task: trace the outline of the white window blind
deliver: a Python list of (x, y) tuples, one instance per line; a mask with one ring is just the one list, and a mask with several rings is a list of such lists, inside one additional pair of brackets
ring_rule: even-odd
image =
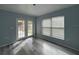
[(50, 34), (51, 28), (50, 30), (51, 24), (51, 19), (44, 19), (42, 22), (42, 34), (48, 36), (50, 36)]
[(59, 16), (57, 17), (52, 17), (52, 37), (64, 40), (64, 16)]
[(43, 19), (42, 24), (42, 35), (44, 35), (56, 38), (64, 40), (64, 16), (57, 16), (59, 17), (54, 17), (47, 19)]
[(51, 27), (51, 19), (44, 19), (42, 22), (42, 27)]

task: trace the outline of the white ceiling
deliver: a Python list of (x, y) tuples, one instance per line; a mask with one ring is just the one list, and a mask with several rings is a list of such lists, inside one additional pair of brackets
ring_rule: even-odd
[(35, 6), (34, 6), (31, 4), (1, 4), (0, 7), (0, 9), (2, 9), (14, 12), (19, 13), (20, 13), (33, 16), (38, 16), (46, 14), (52, 12), (65, 8), (72, 6), (74, 5), (72, 4), (38, 4)]

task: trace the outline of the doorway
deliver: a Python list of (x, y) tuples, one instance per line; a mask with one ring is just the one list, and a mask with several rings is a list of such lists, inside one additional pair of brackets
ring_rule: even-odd
[(17, 33), (16, 31), (17, 35), (17, 40), (27, 37), (34, 35), (33, 34), (33, 21), (31, 20), (26, 20), (22, 18), (18, 18), (17, 23), (17, 29), (16, 27)]
[(18, 20), (18, 39), (25, 37), (25, 21), (23, 19), (19, 19), (21, 20)]

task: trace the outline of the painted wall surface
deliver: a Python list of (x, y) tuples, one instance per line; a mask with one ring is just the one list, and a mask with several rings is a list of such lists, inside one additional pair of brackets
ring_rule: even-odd
[(29, 20), (31, 17), (33, 20), (33, 17), (25, 15), (14, 13), (2, 10), (0, 10), (0, 47), (14, 43), (16, 40), (16, 20), (18, 20), (18, 18), (22, 16), (25, 20)]
[[(36, 27), (37, 31), (36, 33), (37, 33), (36, 37), (37, 37), (47, 40), (51, 42), (54, 42), (61, 45), (66, 46), (79, 51), (79, 5), (74, 5), (76, 6), (71, 6), (73, 7), (66, 8), (62, 10), (51, 13), (50, 13), (46, 15), (41, 16), (37, 18), (37, 27), (36, 25), (37, 29)], [(65, 35), (64, 33), (65, 40), (62, 40), (51, 37), (45, 36), (41, 34), (41, 29), (42, 31), (41, 26), (41, 22), (43, 18), (56, 17), (57, 16), (65, 16), (65, 23), (64, 21), (65, 25), (65, 30), (64, 31)]]

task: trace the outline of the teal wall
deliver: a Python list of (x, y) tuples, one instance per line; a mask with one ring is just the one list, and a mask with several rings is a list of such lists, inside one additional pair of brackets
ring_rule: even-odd
[[(74, 5), (76, 6), (71, 6), (73, 7), (66, 8), (62, 10), (53, 12), (39, 17), (37, 17), (37, 24), (36, 29), (37, 29), (36, 33), (37, 35), (35, 36), (46, 40), (47, 40), (51, 42), (54, 42), (61, 45), (74, 49), (79, 51), (79, 5)], [(51, 37), (45, 36), (41, 34), (41, 29), (42, 31), (41, 26), (41, 22), (43, 18), (53, 17), (54, 16), (65, 16), (65, 32), (64, 37), (65, 35), (65, 40), (62, 40)]]
[(22, 16), (25, 20), (33, 19), (32, 20), (35, 18), (33, 16), (29, 16), (21, 14), (10, 12), (4, 10), (0, 10), (0, 47), (14, 43), (16, 40), (16, 19), (17, 19)]

